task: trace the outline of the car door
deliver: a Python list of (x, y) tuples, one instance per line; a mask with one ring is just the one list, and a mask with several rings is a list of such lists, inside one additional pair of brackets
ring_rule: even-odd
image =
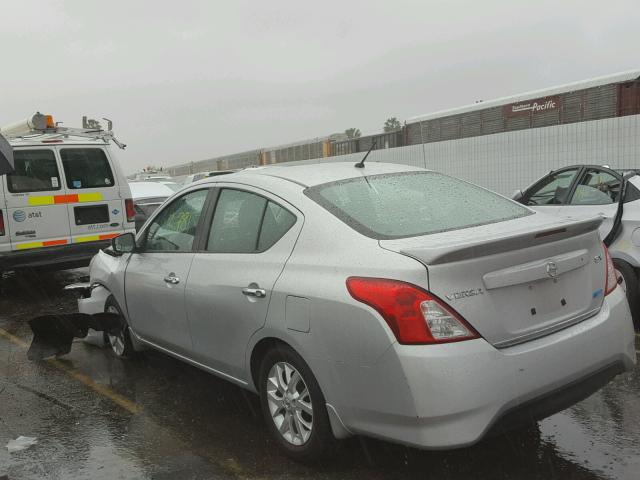
[(5, 226), (12, 250), (23, 250), (64, 245), (71, 243), (66, 202), (67, 194), (54, 149), (47, 147), (30, 147), (14, 149), (15, 171), (0, 177), (0, 181), (4, 182), (6, 206)]
[(145, 340), (177, 353), (188, 355), (192, 347), (191, 336), (185, 309), (185, 287), (194, 256), (194, 242), (201, 229), (201, 221), (210, 189), (201, 188), (186, 193), (177, 198), (160, 210), (139, 238), (138, 252), (132, 253), (126, 269), (125, 278), (126, 300), (130, 324), (136, 334)]
[(617, 212), (622, 178), (619, 174), (609, 169), (600, 167), (585, 167), (579, 178), (576, 186), (573, 190), (566, 204), (560, 210), (559, 215), (574, 218), (587, 218), (600, 215), (604, 219), (599, 230), (601, 238), (605, 238), (612, 228), (614, 218)]
[(207, 225), (208, 233), (202, 237), (201, 251), (195, 254), (186, 289), (186, 299), (188, 315), (193, 337), (194, 357), (200, 362), (220, 372), (243, 379), (246, 347), (252, 334), (264, 325), (268, 307), (274, 285), (293, 249), (303, 223), (303, 215), (283, 200), (260, 190), (249, 187), (230, 186), (218, 189), (215, 211)]
[(553, 215), (558, 215), (563, 206), (566, 202), (575, 184), (575, 182), (581, 170), (581, 167), (569, 167), (552, 172), (538, 181), (525, 192), (520, 202), (537, 211)]

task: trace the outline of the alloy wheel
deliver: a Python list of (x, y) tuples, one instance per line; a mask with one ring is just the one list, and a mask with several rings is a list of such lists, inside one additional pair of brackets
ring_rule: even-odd
[(267, 400), (270, 413), (277, 430), (288, 443), (297, 446), (305, 445), (311, 435), (313, 427), (313, 411), (311, 398), (309, 390), (303, 378), (297, 369), (287, 362), (277, 362), (271, 368), (267, 377)]
[[(124, 328), (116, 334), (108, 333), (107, 335), (108, 341), (114, 353), (118, 356), (123, 356), (125, 351), (125, 347)], [(109, 305), (106, 310), (108, 314), (109, 313), (120, 315), (120, 313), (116, 307), (112, 305)]]

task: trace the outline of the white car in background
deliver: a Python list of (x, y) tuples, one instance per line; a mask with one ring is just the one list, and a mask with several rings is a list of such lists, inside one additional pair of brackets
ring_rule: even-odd
[(239, 170), (218, 170), (216, 171), (208, 171), (200, 172), (186, 176), (181, 185), (185, 186), (208, 177), (212, 177), (234, 173)]
[(620, 284), (627, 296), (636, 329), (640, 328), (640, 292), (639, 288), (640, 268), (640, 170), (630, 169), (618, 170), (596, 165), (574, 165), (552, 171), (524, 190), (516, 192), (513, 199), (535, 210), (555, 216), (579, 219), (599, 216), (604, 219), (599, 229), (601, 238), (608, 247), (616, 269)]
[(168, 185), (162, 183), (150, 181), (144, 181), (142, 182), (128, 182), (133, 200), (135, 213), (135, 225), (137, 232), (143, 226), (147, 219), (164, 201), (176, 192)]
[(173, 191), (175, 192), (179, 190), (184, 186), (174, 181), (159, 181), (155, 183), (158, 183), (168, 187)]

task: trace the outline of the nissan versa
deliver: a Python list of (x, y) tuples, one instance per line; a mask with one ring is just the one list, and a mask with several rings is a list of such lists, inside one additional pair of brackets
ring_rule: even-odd
[(634, 334), (628, 304), (616, 278), (611, 260), (597, 233), (601, 219), (571, 220), (545, 215), (479, 187), (442, 174), (408, 166), (360, 162), (257, 168), (194, 183), (169, 198), (149, 219), (135, 238), (129, 232), (114, 239), (111, 248), (98, 254), (91, 263), (90, 280), (79, 303), (80, 312), (93, 318), (118, 318), (104, 333), (116, 355), (126, 357), (145, 347), (155, 348), (258, 393), (269, 429), (287, 453), (298, 460), (314, 460), (326, 452), (336, 438), (362, 434), (427, 449), (455, 448), (472, 444), (491, 433), (517, 427), (527, 420), (543, 418), (586, 397), (635, 364)]

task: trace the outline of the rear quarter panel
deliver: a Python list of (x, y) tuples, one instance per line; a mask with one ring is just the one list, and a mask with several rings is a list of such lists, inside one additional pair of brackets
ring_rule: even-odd
[[(425, 284), (427, 280), (427, 269), (414, 259), (382, 249), (376, 240), (361, 235), (314, 203), (310, 205), (302, 201), (294, 204), (304, 212), (305, 223), (295, 248), (274, 288), (265, 327), (252, 338), (248, 351), (247, 362), (255, 345), (264, 337), (275, 337), (289, 343), (308, 363), (317, 379), (326, 398), (345, 418), (349, 418), (352, 399), (361, 397), (359, 391), (371, 391), (372, 385), (363, 390), (362, 379), (372, 379), (368, 373), (375, 369), (378, 361), (396, 340), (388, 326), (375, 310), (353, 299), (346, 288), (346, 279), (351, 276), (393, 278), (417, 284)], [(306, 299), (307, 311), (302, 311), (296, 301), (295, 313), (308, 319), (291, 318), (291, 311), (287, 310), (287, 296)], [(401, 377), (385, 378), (385, 388), (407, 389), (406, 380)], [(368, 401), (374, 409), (375, 399), (362, 399), (361, 408), (367, 408)], [(295, 330), (295, 326), (308, 323), (308, 332)]]

